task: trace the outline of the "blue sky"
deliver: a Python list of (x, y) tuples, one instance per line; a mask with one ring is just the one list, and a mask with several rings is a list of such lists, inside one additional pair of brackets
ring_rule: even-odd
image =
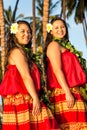
[[(83, 33), (82, 25), (80, 24), (76, 25), (73, 19), (73, 15), (72, 17), (70, 17), (67, 21), (70, 27), (69, 28), (69, 37), (72, 44), (79, 50), (83, 52), (83, 56), (86, 60), (87, 58), (87, 49)], [(23, 16), (32, 16), (32, 0), (20, 0), (19, 3), (18, 8), (17, 15), (21, 13), (25, 15)], [(13, 8), (12, 9), (14, 8), (16, 1), (17, 0), (3, 0), (4, 4), (4, 8), (7, 9), (9, 5)], [(53, 14), (56, 15), (54, 14), (59, 14), (60, 12), (60, 5), (58, 5), (54, 11)], [(53, 0), (53, 2), (55, 2), (58, 0)]]

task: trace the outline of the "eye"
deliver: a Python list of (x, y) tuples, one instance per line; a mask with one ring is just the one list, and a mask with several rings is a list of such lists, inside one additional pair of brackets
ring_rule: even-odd
[(29, 31), (26, 33), (31, 34), (31, 32)]
[(21, 33), (24, 33), (26, 31), (22, 30), (21, 29)]
[(65, 26), (62, 26), (62, 28), (65, 28)]
[(60, 27), (55, 27), (55, 29), (58, 29)]

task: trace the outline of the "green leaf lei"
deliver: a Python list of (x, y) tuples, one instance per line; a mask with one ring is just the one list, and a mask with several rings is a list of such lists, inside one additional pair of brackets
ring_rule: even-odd
[[(74, 45), (71, 44), (69, 40), (63, 39), (62, 40), (54, 37), (53, 40), (57, 42), (62, 46), (65, 47), (65, 48), (70, 50), (70, 52), (72, 52), (77, 56), (80, 63), (86, 74), (87, 77), (87, 72), (86, 61), (87, 60), (82, 57), (82, 52), (77, 50), (74, 46)], [(87, 102), (87, 83), (86, 83), (84, 88), (82, 87), (80, 87), (80, 90), (82, 95)]]

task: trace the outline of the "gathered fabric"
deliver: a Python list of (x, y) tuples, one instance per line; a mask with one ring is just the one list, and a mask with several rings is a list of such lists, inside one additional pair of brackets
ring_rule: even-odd
[[(20, 93), (24, 94), (28, 94), (28, 92), (26, 88), (22, 78), (16, 66), (17, 65), (13, 65), (9, 64), (7, 67), (7, 69), (5, 73), (4, 77), (0, 85), (0, 95), (5, 96), (11, 94), (12, 95), (13, 94)], [(35, 88), (39, 94), (40, 88), (40, 74), (36, 65), (36, 64), (33, 63), (33, 66), (31, 70), (30, 69), (31, 76), (34, 82), (35, 86)]]
[[(61, 56), (62, 64), (62, 69), (64, 73), (66, 80), (70, 88), (80, 85), (82, 85), (86, 83), (87, 82), (86, 79), (86, 75), (79, 62), (77, 58), (73, 53), (68, 50), (67, 50), (63, 52)], [(61, 85), (59, 84), (53, 71), (52, 65), (51, 64), (49, 58), (47, 58), (47, 67), (48, 65), (47, 70), (47, 83), (48, 89), (52, 89), (57, 87), (60, 88), (61, 88)], [(50, 88), (48, 87), (51, 86)]]

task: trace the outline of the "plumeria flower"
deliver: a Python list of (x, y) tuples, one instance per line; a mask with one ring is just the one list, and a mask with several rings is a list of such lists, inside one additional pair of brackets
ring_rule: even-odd
[(11, 34), (16, 34), (18, 31), (18, 24), (17, 23), (13, 23), (11, 26), (11, 30), (10, 28)]
[(52, 30), (52, 26), (53, 27), (51, 23), (48, 23), (47, 26), (47, 31), (48, 33)]

